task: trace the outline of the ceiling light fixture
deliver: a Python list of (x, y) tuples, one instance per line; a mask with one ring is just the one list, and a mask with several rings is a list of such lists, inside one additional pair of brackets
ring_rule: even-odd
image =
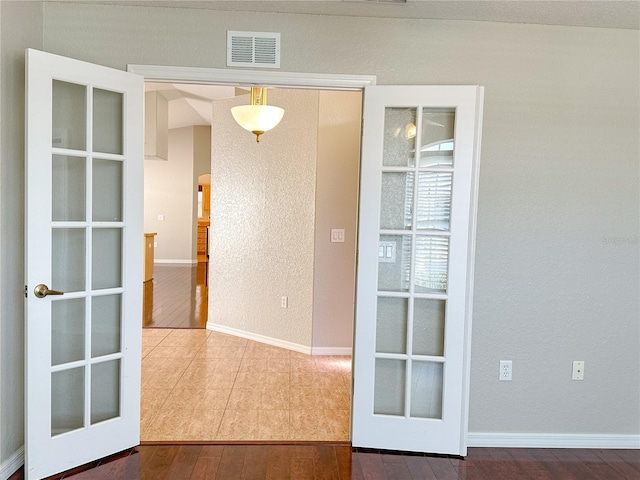
[(279, 124), (284, 114), (284, 109), (274, 106), (267, 105), (267, 89), (260, 87), (251, 87), (251, 103), (248, 105), (242, 105), (231, 108), (231, 112), (235, 120), (240, 126), (256, 135), (256, 142), (260, 142), (260, 135), (272, 129)]

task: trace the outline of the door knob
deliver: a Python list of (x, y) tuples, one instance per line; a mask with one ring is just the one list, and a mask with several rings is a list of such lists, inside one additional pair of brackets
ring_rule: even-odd
[(43, 298), (47, 296), (48, 295), (62, 295), (65, 293), (61, 291), (51, 290), (45, 285), (43, 284), (39, 284), (34, 288), (34, 293), (37, 298)]

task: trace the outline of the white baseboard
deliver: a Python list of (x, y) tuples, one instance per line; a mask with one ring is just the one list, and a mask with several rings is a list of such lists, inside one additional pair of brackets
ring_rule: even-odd
[(154, 259), (154, 264), (186, 264), (190, 265), (199, 263), (198, 262), (196, 258), (196, 260), (186, 259)]
[(311, 349), (312, 355), (325, 356), (352, 356), (352, 347), (312, 347)]
[(20, 468), (24, 465), (24, 447), (20, 447), (17, 451), (12, 454), (9, 458), (0, 464), (0, 480), (6, 480), (12, 475)]
[(587, 448), (610, 449), (640, 449), (640, 435), (583, 434), (555, 434), (533, 433), (529, 434), (523, 433), (476, 433), (468, 432), (467, 447), (497, 447), (520, 448)]
[(240, 337), (266, 344), (306, 354), (311, 355), (311, 347), (306, 346), (278, 339), (237, 329), (230, 327), (217, 324), (208, 321), (206, 325), (207, 329)]

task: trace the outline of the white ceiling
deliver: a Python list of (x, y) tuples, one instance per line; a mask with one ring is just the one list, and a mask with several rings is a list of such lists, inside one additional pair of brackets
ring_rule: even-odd
[(132, 5), (147, 7), (163, 7), (218, 10), (326, 15), (426, 19), (459, 20), (503, 22), (611, 28), (640, 30), (640, 0), (407, 0), (406, 4), (382, 0), (260, 0), (256, 1), (232, 0), (45, 0), (50, 1), (101, 4)]
[(184, 84), (161, 83), (145, 82), (145, 91), (159, 91), (168, 101), (169, 129), (195, 125), (211, 125), (212, 101), (235, 96), (236, 88), (232, 86)]

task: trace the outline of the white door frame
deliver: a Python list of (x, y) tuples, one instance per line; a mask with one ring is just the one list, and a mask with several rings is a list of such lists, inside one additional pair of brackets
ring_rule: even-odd
[[(127, 71), (143, 76), (146, 81), (173, 83), (188, 83), (244, 86), (253, 85), (257, 86), (289, 88), (303, 88), (323, 90), (346, 90), (363, 91), (366, 86), (376, 85), (377, 79), (375, 75), (325, 74), (226, 69), (195, 67), (163, 66), (136, 64), (128, 64)], [(466, 452), (468, 432), (470, 370), (471, 337), (474, 283), (474, 263), (475, 259), (479, 171), (481, 139), (479, 135), (475, 140), (474, 151), (475, 162), (472, 174), (472, 183), (469, 234), (469, 247), (467, 263), (469, 269), (465, 310), (464, 355), (463, 361), (462, 426), (461, 451)], [(482, 116), (478, 114), (478, 131), (482, 131)], [(482, 112), (483, 103), (481, 98), (477, 108)]]

